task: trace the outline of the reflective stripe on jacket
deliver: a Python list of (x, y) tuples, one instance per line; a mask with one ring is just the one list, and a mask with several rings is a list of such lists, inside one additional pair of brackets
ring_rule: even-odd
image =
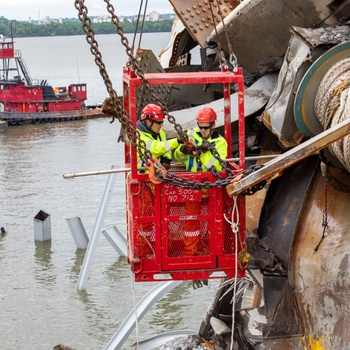
[[(172, 156), (171, 151), (175, 149), (179, 144), (176, 138), (171, 139), (167, 140), (165, 132), (161, 129), (160, 132), (157, 139), (156, 139), (149, 133), (138, 129), (140, 136), (141, 140), (145, 142), (146, 148), (150, 151), (152, 155), (158, 159), (161, 157), (165, 157), (171, 160)], [(138, 167), (144, 166), (143, 165), (138, 153), (137, 158)]]
[[(224, 137), (223, 137), (216, 131), (214, 131), (209, 139), (206, 140), (216, 149), (219, 155), (223, 159), (227, 159), (227, 143)], [(174, 151), (174, 156), (176, 160), (181, 162), (186, 165), (186, 169), (192, 172), (196, 172), (198, 168), (197, 160), (196, 157), (191, 157), (182, 153), (180, 150), (181, 147), (179, 147)], [(213, 165), (219, 172), (222, 168), (219, 162), (213, 155), (210, 151), (205, 152), (200, 155), (200, 160), (202, 164), (202, 171), (208, 171)], [(204, 140), (201, 135), (200, 131), (201, 130), (197, 127), (187, 132), (190, 139), (194, 142), (196, 146), (200, 146)]]

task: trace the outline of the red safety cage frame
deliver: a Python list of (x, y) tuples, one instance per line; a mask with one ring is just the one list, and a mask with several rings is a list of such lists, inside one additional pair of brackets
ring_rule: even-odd
[[(241, 277), (245, 275), (242, 256), (245, 251), (245, 238), (246, 224), (244, 195), (235, 199), (228, 196), (226, 188), (215, 188), (200, 190), (190, 189), (174, 186), (167, 183), (154, 184), (149, 179), (148, 174), (140, 173), (137, 168), (137, 156), (136, 151), (126, 137), (125, 146), (125, 166), (132, 169), (126, 176), (127, 208), (128, 261), (137, 281), (188, 280)], [(228, 144), (228, 155), (231, 156), (231, 106), (230, 83), (238, 84), (238, 106), (239, 164), (230, 164), (235, 174), (245, 169), (244, 89), (244, 80), (241, 68), (236, 72), (204, 72), (144, 74), (150, 85), (175, 84), (195, 84), (222, 83), (224, 90), (224, 136)], [(136, 113), (137, 87), (142, 85), (142, 80), (130, 68), (125, 68), (123, 76), (123, 97), (124, 108), (135, 127), (137, 118)], [(200, 228), (200, 242), (194, 255), (184, 255), (184, 225), (192, 220)], [(215, 182), (216, 178), (209, 172), (175, 172), (180, 177), (203, 182)], [(187, 202), (198, 208), (195, 216), (186, 214)], [(233, 232), (230, 221), (232, 217), (238, 224), (238, 233)], [(223, 171), (221, 176), (228, 176)], [(239, 214), (234, 210), (235, 204)]]

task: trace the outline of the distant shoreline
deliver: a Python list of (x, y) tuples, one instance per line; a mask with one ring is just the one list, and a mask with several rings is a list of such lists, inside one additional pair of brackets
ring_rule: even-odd
[[(38, 25), (32, 23), (17, 21), (10, 21), (1, 17), (0, 26), (0, 33), (5, 37), (21, 38), (30, 37), (68, 36), (79, 35), (84, 35), (81, 22), (77, 20), (73, 22), (53, 23)], [(146, 21), (143, 26), (143, 33), (148, 33), (171, 32), (173, 22), (172, 18), (167, 20), (153, 21)], [(95, 34), (116, 34), (116, 28), (114, 24), (110, 22), (105, 22), (101, 23), (92, 23), (91, 26)], [(121, 24), (124, 33), (135, 33), (136, 26), (136, 22), (123, 21)]]

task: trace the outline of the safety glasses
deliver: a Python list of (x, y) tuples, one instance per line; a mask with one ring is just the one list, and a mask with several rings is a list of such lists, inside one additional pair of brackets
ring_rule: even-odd
[(210, 126), (202, 126), (198, 125), (198, 128), (202, 130), (208, 130), (212, 127)]
[(163, 121), (152, 121), (155, 123), (159, 125), (161, 125), (165, 122)]

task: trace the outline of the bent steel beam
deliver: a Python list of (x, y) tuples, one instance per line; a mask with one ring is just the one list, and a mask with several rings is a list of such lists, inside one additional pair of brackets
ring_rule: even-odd
[(105, 230), (102, 232), (105, 237), (109, 242), (118, 254), (120, 256), (127, 256), (127, 244), (126, 237), (120, 232), (116, 226), (113, 226), (111, 229)]
[(270, 181), (280, 176), (283, 171), (291, 166), (317, 152), (338, 140), (350, 134), (350, 119), (346, 119), (341, 123), (325, 131), (279, 156), (267, 163), (261, 168), (238, 181), (227, 186), (227, 191), (230, 196), (236, 196), (253, 186), (264, 180)]
[(85, 289), (88, 277), (94, 254), (96, 250), (99, 237), (102, 230), (103, 225), (106, 215), (108, 207), (112, 194), (114, 186), (116, 179), (116, 174), (110, 174), (107, 181), (96, 219), (91, 237), (85, 254), (83, 263), (77, 284), (77, 289), (80, 290)]
[(127, 339), (130, 334), (136, 326), (136, 314), (137, 316), (137, 321), (141, 320), (146, 313), (153, 305), (159, 299), (184, 281), (171, 281), (169, 282), (165, 282), (159, 283), (144, 296), (139, 302), (136, 307), (136, 310), (132, 310), (114, 335), (105, 347), (104, 350), (116, 350), (121, 349), (124, 343)]

